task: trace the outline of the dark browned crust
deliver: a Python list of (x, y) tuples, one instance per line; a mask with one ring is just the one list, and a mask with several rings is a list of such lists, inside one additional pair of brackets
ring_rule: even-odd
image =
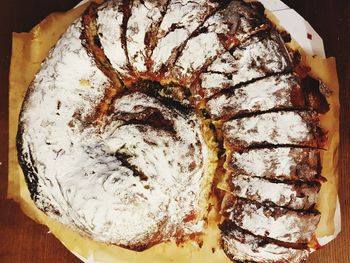
[[(224, 20), (230, 29), (229, 34), (218, 34), (220, 41), (224, 48), (224, 52), (231, 50), (248, 40), (255, 35), (259, 34), (261, 32), (267, 31), (271, 28), (271, 24), (269, 20), (265, 17), (265, 8), (261, 3), (257, 2), (251, 2), (247, 3), (241, 0), (222, 1), (224, 2), (217, 11), (217, 13), (221, 13), (222, 17), (226, 20)], [(235, 34), (243, 32), (239, 21), (235, 21), (235, 17), (243, 17), (249, 21), (254, 31), (250, 32), (248, 37), (242, 41), (238, 40), (235, 36)], [(196, 74), (196, 80), (191, 84), (194, 88), (198, 80), (200, 73), (205, 72), (215, 59), (217, 59), (223, 53), (219, 53), (213, 58), (205, 63), (205, 64)], [(193, 36), (193, 37), (207, 31), (207, 28), (200, 28)]]
[[(233, 213), (242, 213), (242, 208), (246, 205), (254, 205), (257, 209), (262, 208), (266, 211), (265, 215), (268, 217), (278, 218), (284, 215), (289, 212), (294, 212), (301, 216), (305, 215), (308, 216), (308, 215), (319, 216), (320, 212), (315, 208), (317, 207), (312, 207), (306, 210), (304, 209), (292, 209), (287, 207), (279, 206), (269, 203), (261, 203), (251, 200), (244, 198), (240, 198), (230, 194), (223, 203), (221, 214), (227, 219), (230, 214), (233, 210)], [(239, 219), (238, 217), (235, 217), (235, 221)], [(237, 209), (232, 210), (233, 206)], [(230, 212), (227, 211), (230, 210)]]
[(140, 80), (123, 92), (114, 97), (117, 98), (136, 92), (140, 92), (152, 97), (156, 98), (165, 106), (174, 109), (183, 113), (184, 114), (188, 114), (194, 111), (193, 106), (188, 102), (192, 99), (188, 89), (184, 87), (180, 86), (176, 84), (163, 85), (156, 81), (146, 80)]
[[(228, 7), (222, 10), (222, 17), (224, 17), (226, 22), (230, 25), (231, 30), (229, 35), (222, 35), (222, 43), (227, 51), (228, 50), (244, 42), (239, 41), (233, 37), (236, 33), (241, 33), (242, 29), (239, 21), (237, 26), (234, 16), (239, 16), (248, 20), (252, 28), (254, 28), (254, 31), (250, 32), (250, 37), (260, 32), (265, 31), (271, 28), (272, 26), (270, 22), (265, 15), (265, 9), (263, 5), (259, 2), (251, 2), (247, 3), (241, 0), (236, 1), (232, 1), (227, 5)], [(230, 4), (233, 4), (231, 9)]]
[[(38, 208), (45, 213), (51, 213), (57, 216), (61, 216), (59, 211), (50, 202), (50, 200), (44, 200), (39, 197), (41, 197), (39, 183), (37, 164), (33, 155), (30, 145), (25, 145), (28, 147), (28, 151), (24, 150), (25, 146), (23, 141), (24, 125), (20, 118), (19, 122), (18, 129), (16, 137), (16, 142), (17, 156), (19, 164), (23, 172), (25, 181), (29, 191), (31, 199), (36, 203), (40, 202), (42, 204)], [(26, 96), (28, 96), (31, 89), (29, 88), (27, 92)], [(23, 103), (22, 109), (24, 105)]]
[[(206, 14), (201, 14), (204, 18), (202, 22), (199, 25), (183, 42), (180, 46), (176, 48), (176, 49), (171, 55), (165, 64), (162, 64), (159, 70), (156, 74), (158, 77), (162, 78), (166, 78), (165, 73), (169, 71), (169, 70), (175, 63), (181, 54), (187, 43), (191, 38), (197, 35), (201, 32), (201, 28), (206, 21), (213, 15), (222, 8), (228, 4), (228, 2), (233, 1), (231, 0), (226, 0), (220, 1), (214, 0), (210, 0), (210, 2), (214, 2), (218, 3), (218, 7), (210, 8)], [(179, 24), (175, 23), (171, 25), (169, 33), (179, 28)], [(184, 85), (188, 84), (186, 80), (184, 79), (179, 79), (177, 80), (180, 85)], [(152, 65), (153, 62), (149, 61), (148, 64)], [(154, 49), (156, 45), (152, 47), (152, 53)]]
[(23, 125), (20, 120), (19, 124), (16, 140), (17, 155), (20, 166), (22, 168), (24, 175), (30, 194), (32, 200), (36, 202), (38, 194), (38, 177), (37, 173), (38, 173), (36, 166), (35, 161), (32, 155), (29, 145), (27, 146), (29, 149), (28, 153), (25, 152), (23, 148), (24, 147), (23, 142), (23, 129), (24, 129)]
[(127, 26), (129, 19), (131, 16), (131, 9), (133, 4), (133, 0), (122, 0), (122, 6), (121, 8), (123, 13), (123, 17), (121, 29), (122, 29), (121, 36), (122, 47), (125, 53), (126, 59), (127, 57), (128, 67), (131, 72), (132, 70), (132, 65), (131, 65), (128, 53), (127, 42), (126, 36)]
[(313, 109), (319, 113), (323, 114), (327, 113), (330, 109), (329, 103), (327, 101), (325, 94), (322, 93), (320, 89), (320, 81), (317, 80), (309, 76), (302, 80), (302, 85), (304, 93), (305, 99), (307, 101), (307, 105), (309, 109)]
[(154, 108), (144, 108), (143, 111), (136, 113), (132, 113), (134, 114), (128, 113), (120, 112), (115, 115), (115, 119), (124, 121), (122, 125), (145, 125), (150, 126), (158, 130), (160, 130), (171, 133), (172, 134), (176, 134), (173, 121), (171, 120), (166, 119), (158, 109)]

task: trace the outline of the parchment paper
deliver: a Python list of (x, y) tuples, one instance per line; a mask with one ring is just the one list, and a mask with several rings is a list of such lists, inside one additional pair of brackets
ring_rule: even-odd
[[(125, 262), (132, 263), (180, 262), (193, 263), (203, 262), (220, 263), (230, 262), (218, 245), (218, 231), (214, 219), (215, 215), (211, 214), (209, 218), (209, 226), (206, 232), (203, 248), (199, 248), (195, 243), (188, 242), (179, 247), (172, 243), (165, 243), (157, 245), (143, 252), (135, 252), (120, 248), (116, 246), (102, 244), (83, 237), (64, 226), (48, 218), (39, 210), (35, 206), (31, 199), (25, 183), (23, 174), (18, 164), (15, 140), (17, 129), (19, 112), (26, 90), (40, 66), (41, 61), (46, 57), (48, 52), (72, 21), (82, 13), (86, 6), (85, 4), (63, 14), (53, 14), (48, 17), (28, 33), (13, 33), (13, 45), (10, 74), (10, 94), (9, 111), (10, 115), (9, 140), (9, 174), (8, 197), (18, 202), (24, 213), (39, 223), (47, 225), (51, 233), (55, 235), (70, 251), (86, 262), (121, 263)], [(326, 147), (327, 151), (322, 154), (323, 175), (328, 181), (322, 185), (318, 207), (323, 215), (317, 231), (317, 238), (320, 244), (324, 244), (335, 238), (340, 230), (340, 211), (337, 196), (338, 172), (339, 120), (339, 89), (334, 58), (324, 59), (324, 51), (322, 41), (305, 20), (300, 17), (295, 11), (290, 9), (281, 2), (274, 0), (261, 0), (272, 12), (268, 12), (268, 16), (279, 25), (287, 29), (303, 48), (302, 52), (304, 64), (311, 66), (312, 75), (320, 79), (332, 90), (332, 94), (328, 98), (331, 110), (321, 118), (322, 127), (328, 131), (328, 143)], [(308, 40), (307, 33), (311, 33), (314, 40)], [(300, 47), (294, 40), (293, 45), (295, 49)]]

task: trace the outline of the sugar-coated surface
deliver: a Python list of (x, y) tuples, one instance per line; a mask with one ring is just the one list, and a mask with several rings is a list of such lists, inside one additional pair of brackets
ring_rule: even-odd
[(273, 34), (271, 37), (267, 36), (261, 39), (259, 36), (254, 36), (241, 46), (236, 48), (231, 52), (227, 52), (218, 57), (208, 68), (207, 71), (201, 74), (201, 81), (204, 97), (207, 98), (223, 90), (251, 80), (263, 77), (273, 73), (278, 73), (292, 70), (291, 69), (291, 62), (280, 39)]
[(227, 205), (225, 211), (228, 215), (227, 218), (243, 229), (248, 231), (255, 235), (263, 236), (290, 243), (308, 243), (310, 240), (315, 230), (320, 219), (320, 214), (310, 213), (298, 212), (283, 208), (277, 207), (269, 207), (242, 199), (237, 199), (231, 204)]
[[(78, 21), (67, 31), (43, 65), (41, 70), (34, 81), (22, 112), (20, 121), (23, 131), (21, 135), (22, 151), (24, 161), (35, 167), (38, 182), (35, 203), (50, 216), (91, 236), (96, 240), (130, 246), (170, 239), (177, 233), (188, 234), (201, 231), (203, 222), (194, 215), (201, 213), (198, 203), (202, 193), (201, 186), (206, 165), (207, 151), (200, 132), (199, 124), (193, 113), (187, 115), (165, 106), (157, 100), (141, 93), (127, 95), (115, 100), (113, 113), (107, 116), (107, 123), (102, 128), (85, 122), (93, 113), (94, 106), (102, 100), (105, 89), (108, 85), (108, 80), (94, 64), (81, 45), (80, 36), (80, 22)], [(155, 111), (173, 124), (173, 132), (166, 131), (145, 123), (133, 124), (121, 119), (123, 115), (141, 113), (148, 109)], [(134, 169), (141, 171), (147, 179), (139, 178)], [(90, 83), (87, 87), (80, 82), (85, 79)], [(192, 220), (186, 219), (190, 214), (194, 216)], [(120, 154), (125, 160), (119, 159)]]
[(161, 13), (165, 10), (166, 0), (148, 1), (134, 0), (133, 5), (131, 11), (131, 16), (128, 21), (126, 34), (127, 42), (127, 48), (130, 61), (136, 72), (146, 72), (147, 70), (146, 64), (147, 50), (147, 33), (151, 32), (162, 17)]
[[(103, 96), (103, 90), (110, 85), (108, 80), (96, 66), (83, 48), (81, 48), (80, 33), (81, 24), (79, 19), (68, 30), (57, 44), (57, 48), (53, 49), (44, 63), (41, 70), (36, 76), (31, 86), (20, 117), (20, 126), (23, 154), (25, 161), (34, 165), (36, 178), (28, 178), (31, 184), (38, 180), (37, 197), (37, 205), (41, 210), (48, 210), (52, 217), (59, 218), (66, 223), (76, 216), (68, 212), (64, 214), (61, 207), (67, 204), (66, 196), (68, 192), (62, 192), (60, 183), (57, 178), (58, 174), (56, 169), (62, 169), (64, 174), (68, 172), (74, 174), (70, 169), (75, 167), (73, 163), (83, 160), (80, 154), (82, 149), (79, 145), (81, 138), (75, 135), (80, 132), (80, 128), (72, 117), (75, 113), (79, 113), (83, 119), (92, 114), (92, 109)], [(53, 211), (61, 211), (58, 215), (53, 214)], [(86, 83), (82, 86), (82, 81)], [(87, 133), (92, 132), (88, 129)]]
[(246, 117), (241, 119), (237, 119), (226, 122), (223, 126), (224, 136), (225, 142), (227, 145), (231, 145), (239, 147), (246, 147), (251, 145), (264, 143), (280, 145), (283, 144), (304, 145), (308, 145), (318, 147), (315, 145), (313, 129), (307, 119), (303, 118), (308, 116), (308, 114), (300, 113), (292, 111), (294, 112), (277, 112), (267, 113), (251, 117)]
[(241, 153), (237, 152), (233, 152), (228, 164), (228, 169), (235, 173), (239, 173), (251, 176), (272, 179), (285, 180), (289, 180), (311, 181), (318, 180), (318, 168), (320, 164), (319, 154), (319, 150), (315, 149), (301, 148), (279, 147), (281, 148), (273, 148), (251, 149)]
[[(291, 74), (285, 74), (283, 75), (276, 75), (259, 80), (250, 84), (245, 85), (230, 92), (218, 95), (209, 100), (207, 104), (208, 110), (214, 119), (229, 118), (235, 117), (237, 114), (250, 113), (264, 111), (275, 109), (291, 109), (301, 107), (304, 101), (298, 104), (294, 103), (295, 97), (297, 95), (303, 96), (301, 89), (296, 78)], [(298, 92), (298, 94), (293, 93), (293, 91)]]
[(97, 18), (96, 23), (97, 27), (97, 31), (101, 44), (105, 54), (111, 63), (115, 70), (116, 70), (123, 76), (127, 76), (130, 74), (129, 69), (130, 66), (126, 52), (122, 42), (124, 13), (122, 11), (122, 1), (108, 1), (99, 7), (97, 14)]
[(218, 4), (213, 1), (201, 0), (187, 1), (189, 0), (171, 0), (167, 12), (164, 17), (160, 26), (157, 37), (158, 43), (153, 52), (152, 56), (152, 60), (154, 64), (153, 71), (156, 72), (161, 69), (162, 65), (171, 66), (175, 59), (177, 53), (177, 49), (188, 39), (192, 32), (196, 30), (213, 11), (217, 6)]
[(298, 263), (306, 259), (310, 252), (306, 250), (302, 250), (290, 248), (288, 248), (271, 243), (266, 243), (262, 239), (249, 234), (243, 233), (236, 229), (234, 229), (228, 234), (222, 235), (223, 247), (225, 252), (232, 260), (243, 261), (249, 261), (265, 263), (272, 263), (276, 262), (285, 263)]
[(209, 32), (211, 33), (201, 34), (198, 36), (189, 40), (186, 45), (181, 55), (177, 61), (175, 65), (174, 71), (178, 70), (177, 75), (182, 76), (191, 76), (205, 66), (209, 62), (213, 60), (217, 55), (225, 50), (220, 41), (217, 34), (213, 32)]
[(307, 210), (312, 206), (316, 204), (318, 196), (319, 188), (318, 186), (311, 187), (310, 185), (304, 184), (278, 183), (255, 177), (240, 175), (231, 178), (232, 190), (236, 196), (248, 199), (261, 203), (265, 202), (272, 203), (276, 205), (290, 208), (298, 210), (303, 209)]
[[(199, 72), (210, 65), (214, 60), (228, 49), (237, 45), (247, 39), (266, 22), (260, 13), (251, 8), (241, 1), (232, 1), (226, 8), (221, 10), (210, 17), (205, 22), (203, 26), (198, 30), (200, 33), (189, 39), (180, 55), (179, 56), (172, 71), (175, 76), (188, 78)], [(222, 38), (222, 36), (230, 36), (226, 39)]]

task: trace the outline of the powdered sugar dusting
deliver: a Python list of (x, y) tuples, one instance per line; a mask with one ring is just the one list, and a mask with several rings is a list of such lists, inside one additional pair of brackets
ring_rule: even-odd
[[(20, 116), (20, 127), (25, 131), (22, 136), (22, 145), (26, 161), (30, 163), (35, 161), (39, 182), (39, 195), (43, 194), (36, 202), (39, 208), (47, 210), (51, 207), (54, 211), (59, 211), (59, 219), (68, 224), (70, 214), (61, 208), (66, 203), (59, 182), (59, 177), (63, 175), (57, 172), (57, 168), (67, 172), (72, 162), (84, 163), (88, 157), (84, 154), (76, 156), (76, 151), (81, 139), (75, 135), (81, 128), (79, 124), (72, 116), (78, 115), (82, 118), (86, 118), (93, 114), (93, 109), (103, 97), (103, 90), (110, 85), (108, 80), (92, 61), (81, 44), (80, 36), (81, 28), (81, 22), (79, 18), (65, 33), (42, 65), (42, 69), (36, 76), (30, 88)], [(50, 215), (57, 219), (58, 214)]]
[(292, 180), (309, 181), (317, 179), (319, 160), (319, 150), (315, 149), (280, 147), (282, 148), (273, 148), (251, 149), (241, 153), (237, 152), (233, 152), (228, 164), (228, 168), (233, 172), (237, 172), (256, 177), (284, 180)]
[(145, 1), (135, 0), (132, 7), (131, 12), (131, 16), (128, 22), (126, 34), (127, 42), (127, 47), (130, 61), (136, 72), (144, 72), (147, 70), (145, 61), (146, 57), (146, 45), (145, 41), (146, 33), (150, 31), (155, 23), (161, 19), (161, 12), (164, 10), (165, 0), (159, 1)]
[(309, 127), (307, 122), (303, 119), (301, 115), (296, 112), (273, 112), (251, 117), (228, 121), (223, 126), (225, 142), (231, 145), (237, 145), (248, 146), (254, 144), (260, 144), (265, 142), (271, 144), (307, 144), (313, 140), (313, 134)]
[(277, 207), (268, 207), (249, 202), (242, 200), (237, 200), (235, 204), (232, 208), (227, 208), (226, 212), (229, 213), (228, 219), (234, 222), (238, 226), (249, 231), (251, 233), (255, 235), (272, 238), (280, 241), (292, 243), (308, 243), (313, 235), (320, 218), (318, 214), (297, 212)]
[(124, 15), (122, 11), (122, 1), (108, 1), (99, 7), (97, 13), (98, 16), (96, 22), (98, 30), (97, 32), (104, 52), (108, 58), (112, 65), (122, 76), (126, 76), (131, 73), (128, 70), (128, 61), (122, 42), (122, 36), (123, 30), (122, 28)]
[(227, 255), (234, 260), (241, 261), (266, 262), (281, 262), (298, 263), (306, 259), (310, 253), (306, 250), (302, 250), (290, 248), (283, 247), (272, 243), (268, 243), (263, 246), (260, 245), (264, 240), (249, 234), (243, 233), (236, 229), (231, 231), (228, 235), (223, 235), (222, 239), (223, 243), (223, 247)]
[(208, 33), (206, 34), (202, 34), (196, 37), (189, 40), (180, 57), (176, 63), (175, 66), (178, 71), (180, 76), (192, 75), (204, 66), (207, 62), (214, 58), (217, 54), (223, 52), (224, 48), (221, 44), (218, 38), (216, 33)]
[(239, 175), (232, 178), (233, 193), (239, 197), (246, 198), (261, 203), (266, 202), (273, 203), (278, 206), (282, 206), (287, 207), (298, 210), (303, 209), (307, 210), (313, 205), (315, 204), (317, 200), (319, 187), (311, 187), (306, 184), (302, 184), (302, 185), (271, 182), (267, 180), (259, 178), (242, 175)]
[[(188, 78), (212, 63), (215, 58), (223, 53), (228, 49), (238, 44), (239, 41), (243, 41), (250, 37), (258, 27), (263, 26), (264, 20), (255, 13), (251, 8), (247, 7), (245, 3), (240, 1), (232, 1), (227, 7), (217, 12), (206, 20), (203, 26), (198, 30), (199, 34), (189, 39), (179, 58), (176, 62), (173, 75)], [(252, 16), (253, 12), (256, 16)]]
[(295, 78), (290, 74), (280, 76), (276, 75), (259, 80), (250, 84), (248, 84), (234, 90), (230, 93), (221, 94), (208, 101), (207, 106), (210, 113), (213, 118), (217, 119), (225, 117), (233, 117), (240, 113), (265, 111), (273, 109), (291, 109), (295, 107), (293, 103), (293, 88), (299, 85)]
[[(106, 117), (107, 124), (102, 128), (86, 122), (102, 99), (105, 91), (109, 86), (108, 80), (92, 61), (82, 46), (80, 38), (80, 19), (65, 34), (55, 47), (37, 75), (22, 111), (20, 123), (23, 132), (21, 136), (23, 160), (34, 168), (38, 182), (35, 197), (36, 204), (50, 216), (65, 224), (75, 228), (99, 241), (127, 246), (149, 245), (151, 238), (155, 243), (170, 239), (178, 233), (189, 234), (202, 231), (203, 223), (199, 217), (203, 213), (198, 203), (203, 193), (201, 188), (207, 164), (207, 150), (200, 132), (200, 126), (193, 113), (185, 114), (161, 104), (158, 100), (140, 93), (123, 96), (115, 101), (113, 114)], [(164, 118), (172, 123), (175, 134), (149, 125), (140, 123), (130, 124), (121, 117), (125, 115), (138, 113), (144, 109), (157, 110)], [(191, 221), (185, 218), (190, 215), (195, 215)], [(137, 175), (137, 171), (142, 171), (142, 178)]]
[[(206, 98), (207, 97), (211, 96), (226, 88), (235, 86), (242, 83), (258, 78), (260, 78), (272, 73), (278, 73), (290, 70), (290, 60), (285, 51), (282, 43), (274, 38), (267, 37), (262, 39), (258, 36), (254, 36), (245, 43), (231, 52), (233, 53), (227, 52), (219, 57), (208, 67), (207, 71), (201, 75), (202, 83), (202, 88)], [(215, 75), (221, 75), (219, 77)]]
[(176, 50), (190, 35), (205, 19), (217, 5), (213, 2), (204, 0), (197, 0), (193, 1), (185, 0), (171, 0), (167, 12), (164, 17), (160, 26), (157, 38), (159, 39), (158, 43), (153, 52), (152, 56), (152, 60), (154, 64), (153, 71), (156, 72), (160, 70), (162, 66), (168, 64), (173, 59), (176, 54)]

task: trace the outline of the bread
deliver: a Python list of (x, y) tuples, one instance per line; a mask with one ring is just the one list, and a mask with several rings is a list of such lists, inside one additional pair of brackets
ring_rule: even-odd
[(274, 75), (256, 81), (252, 83), (246, 84), (229, 92), (219, 94), (207, 102), (207, 106), (209, 113), (214, 120), (226, 120), (240, 116), (255, 113), (274, 110), (303, 109), (306, 108), (304, 96), (301, 88), (296, 77), (290, 74), (284, 74), (280, 75)]
[[(239, 200), (250, 200), (245, 203), (257, 205), (250, 213), (258, 213), (261, 206), (274, 211), (283, 211), (284, 217), (296, 219), (296, 231), (287, 225), (285, 231), (294, 231), (296, 236), (302, 234), (301, 225), (310, 230), (302, 237), (285, 241), (281, 236), (264, 235), (245, 224), (234, 223), (242, 233), (272, 244), (269, 248), (282, 249), (287, 255), (278, 260), (297, 260), (309, 254), (308, 246), (319, 219), (319, 214), (314, 207), (321, 182), (318, 154), (326, 138), (318, 123), (319, 108), (311, 103), (313, 97), (322, 98), (322, 94), (307, 93), (298, 74), (293, 71), (293, 61), (278, 32), (264, 16), (261, 4), (239, 1), (114, 1), (99, 5), (92, 4), (81, 18), (75, 21), (52, 50), (29, 88), (21, 113), (18, 134), (18, 154), (32, 197), (38, 207), (51, 217), (96, 240), (135, 250), (144, 250), (156, 244), (170, 240), (181, 242), (188, 239), (199, 240), (205, 226), (209, 192), (220, 179), (221, 174), (212, 167), (225, 168), (228, 174), (231, 195), (239, 199), (228, 203), (232, 206), (222, 211), (223, 223), (230, 219), (227, 210), (239, 213)], [(282, 170), (277, 167), (268, 167), (239, 174), (235, 167), (242, 163), (234, 161), (238, 155), (253, 153), (263, 160), (270, 157), (278, 166), (280, 152), (290, 165)], [(222, 245), (229, 258), (244, 261), (254, 257), (253, 252), (234, 255), (229, 252), (238, 248), (237, 238), (232, 242), (231, 228), (222, 232)], [(241, 190), (253, 186), (262, 183), (284, 192), (279, 196), (269, 196), (257, 187), (252, 192)], [(248, 103), (254, 96), (254, 89), (263, 97), (254, 106)], [(218, 153), (221, 160), (213, 165)], [(262, 229), (266, 228), (268, 223), (264, 221)], [(264, 126), (271, 128), (266, 134)], [(220, 167), (226, 157), (225, 167)], [(294, 243), (304, 245), (296, 248)], [(311, 220), (304, 220), (308, 214)], [(294, 252), (299, 249), (302, 255)]]
[(317, 203), (317, 199), (320, 188), (320, 184), (316, 183), (311, 184), (298, 182), (286, 182), (274, 180), (269, 180), (264, 178), (251, 177), (239, 174), (238, 176), (231, 178), (231, 190), (234, 195), (238, 197), (252, 200), (261, 203), (271, 203), (278, 206), (290, 208), (296, 210), (302, 210), (300, 209), (308, 210)]
[(320, 174), (321, 167), (320, 156), (320, 149), (289, 147), (270, 147), (268, 148), (263, 148), (247, 149), (241, 152), (238, 151), (232, 152), (228, 158), (227, 165), (227, 169), (234, 174), (242, 174), (251, 177), (255, 177), (283, 181), (321, 181)]
[(243, 229), (247, 229), (253, 235), (265, 237), (288, 243), (297, 244), (307, 244), (311, 238), (315, 230), (320, 218), (320, 214), (312, 209), (300, 211), (278, 207), (271, 205), (258, 203), (248, 199), (238, 198), (233, 198), (229, 196), (224, 203), (223, 212), (225, 217), (239, 227)]
[(263, 263), (282, 262), (289, 262), (294, 263), (301, 262), (307, 259), (309, 252), (303, 247), (296, 248), (288, 246), (282, 242), (278, 242), (258, 236), (255, 236), (229, 222), (225, 221), (220, 226), (220, 228), (224, 234), (222, 240), (222, 246), (228, 256), (236, 262), (259, 262)]
[(237, 119), (226, 121), (223, 126), (223, 134), (227, 148), (232, 148), (243, 149), (260, 145), (287, 145), (304, 146), (317, 148), (321, 148), (323, 144), (322, 132), (318, 125), (317, 115), (312, 112), (283, 111), (279, 111)]

